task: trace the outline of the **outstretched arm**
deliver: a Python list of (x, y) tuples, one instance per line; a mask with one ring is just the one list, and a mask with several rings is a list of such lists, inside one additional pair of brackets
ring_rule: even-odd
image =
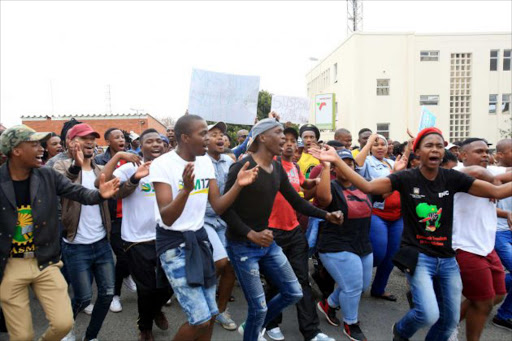
[(488, 182), (476, 179), (473, 183), (468, 192), (469, 194), (480, 197), (495, 199), (503, 199), (512, 196), (512, 184), (507, 183), (497, 186)]
[(391, 180), (386, 177), (376, 179), (369, 182), (359, 175), (353, 169), (340, 159), (333, 147), (329, 146), (324, 146), (324, 149), (310, 149), (309, 152), (315, 157), (321, 161), (330, 162), (337, 168), (341, 170), (350, 182), (364, 193), (376, 195), (382, 195), (392, 191), (392, 187)]
[(221, 196), (217, 183), (216, 179), (211, 179), (209, 183), (210, 185), (208, 199), (211, 205), (215, 212), (219, 215), (223, 214), (233, 203), (239, 194), (242, 188), (253, 183), (256, 180), (259, 168), (258, 166), (255, 167), (249, 170), (246, 169), (249, 167), (249, 162), (246, 162), (240, 170), (237, 175), (237, 179), (231, 188), (225, 194)]

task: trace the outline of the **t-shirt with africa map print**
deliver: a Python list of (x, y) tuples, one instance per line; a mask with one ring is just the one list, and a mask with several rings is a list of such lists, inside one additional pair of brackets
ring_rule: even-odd
[(18, 217), (12, 242), (11, 251), (11, 256), (28, 252), (35, 252), (35, 247), (33, 239), (34, 237), (33, 233), (34, 229), (32, 211), (30, 203), (30, 178), (22, 181), (13, 181), (16, 198)]
[(389, 175), (392, 185), (392, 189), (400, 192), (404, 222), (404, 228), (401, 242), (402, 246), (413, 246), (418, 248), (420, 252), (432, 257), (448, 258), (456, 255), (452, 248), (453, 204), (455, 192), (468, 192), (475, 179), (458, 171), (440, 168), (437, 177), (432, 181), (425, 178), (418, 168), (400, 171)]

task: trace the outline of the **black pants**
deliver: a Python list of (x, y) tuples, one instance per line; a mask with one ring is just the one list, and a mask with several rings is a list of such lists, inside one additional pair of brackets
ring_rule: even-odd
[[(303, 297), (296, 305), (299, 328), (305, 340), (309, 340), (313, 338), (320, 332), (319, 325), (319, 319), (317, 313), (314, 299), (309, 281), (308, 272), (308, 246), (307, 241), (299, 226), (290, 231), (285, 231), (273, 229), (274, 239), (277, 244), (281, 247), (297, 277), (303, 291)], [(279, 292), (273, 284), (269, 282), (268, 289), (266, 293), (267, 302)], [(268, 331), (276, 327), (282, 322), (282, 313), (276, 319), (268, 323), (266, 327)]]
[(124, 242), (127, 257), (130, 263), (130, 268), (132, 276), (137, 286), (138, 322), (139, 330), (152, 330), (153, 321), (156, 314), (160, 312), (163, 306), (171, 297), (173, 292), (167, 279), (158, 281), (157, 273), (163, 273), (163, 271), (157, 271), (158, 266), (157, 257), (154, 241), (135, 244)]
[(112, 228), (110, 240), (111, 246), (113, 251), (116, 256), (115, 275), (115, 282), (114, 295), (119, 296), (121, 295), (121, 290), (124, 278), (128, 277), (130, 274), (130, 269), (128, 259), (124, 251), (123, 246), (123, 242), (121, 238), (121, 226), (122, 218), (117, 218), (112, 221)]

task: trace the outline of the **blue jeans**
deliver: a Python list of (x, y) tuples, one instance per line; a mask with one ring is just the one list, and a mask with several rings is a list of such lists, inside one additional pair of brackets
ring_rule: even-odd
[(379, 296), (384, 294), (388, 281), (390, 275), (393, 269), (392, 258), (399, 249), (403, 227), (403, 218), (393, 221), (389, 221), (381, 218), (373, 214), (371, 218), (370, 239), (372, 244), (374, 264), (377, 268), (377, 269), (371, 290), (371, 294)]
[[(258, 334), (267, 323), (273, 320), (288, 306), (296, 303), (303, 297), (301, 286), (291, 266), (281, 248), (274, 242), (268, 247), (261, 247), (249, 241), (241, 242), (228, 240), (227, 252), (248, 303), (248, 313), (244, 330), (244, 341), (253, 341), (258, 339)], [(280, 292), (270, 300), (267, 305), (260, 277), (260, 269), (265, 276)]]
[(187, 316), (188, 323), (191, 325), (199, 325), (208, 321), (214, 316), (218, 314), (218, 310), (215, 298), (216, 286), (214, 285), (208, 288), (201, 286), (191, 286), (187, 283), (186, 270), (185, 245), (165, 251), (160, 256), (161, 265), (182, 308)]
[(506, 274), (506, 286), (508, 293), (504, 301), (498, 310), (497, 317), (504, 320), (508, 319), (512, 319), (512, 274), (511, 276), (512, 268), (512, 231), (508, 230), (509, 231), (497, 231), (496, 236), (495, 249), (504, 267), (510, 272)]
[(459, 268), (455, 258), (440, 258), (432, 257), (419, 253), (417, 265), (413, 276), (406, 274), (411, 290), (414, 307), (396, 324), (396, 328), (401, 337), (407, 338), (411, 338), (419, 329), (432, 326), (425, 339), (431, 341), (442, 340), (446, 341), (454, 331), (459, 321), (460, 315), (462, 284)]
[(333, 293), (328, 298), (328, 304), (332, 307), (336, 307), (341, 306), (344, 322), (350, 325), (358, 322), (358, 312), (359, 304), (362, 293), (368, 289), (372, 277), (373, 261), (373, 256), (371, 253), (362, 257), (350, 252), (334, 252), (332, 253), (320, 253), (319, 256), (324, 266), (328, 271), (331, 276), (335, 279), (337, 286)]
[(92, 281), (94, 276), (98, 289), (98, 295), (85, 336), (89, 340), (96, 338), (107, 314), (114, 294), (115, 276), (115, 269), (111, 246), (106, 238), (92, 244), (73, 244), (63, 243), (62, 248), (63, 259), (66, 265), (68, 274), (73, 290), (72, 308), (75, 320), (78, 314), (90, 304), (92, 296)]

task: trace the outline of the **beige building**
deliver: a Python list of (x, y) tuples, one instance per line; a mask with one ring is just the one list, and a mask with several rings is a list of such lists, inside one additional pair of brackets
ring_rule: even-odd
[(436, 125), (451, 142), (469, 137), (484, 137), (494, 144), (503, 136), (502, 130), (510, 130), (512, 125), (510, 105), (512, 89), (511, 62), (512, 37), (510, 33), (426, 34), (404, 33), (375, 33), (355, 32), (335, 50), (312, 69), (306, 76), (307, 92), (312, 104), (310, 121), (315, 122), (314, 114), (315, 94), (335, 93), (336, 99), (335, 109), (337, 113), (336, 128), (344, 127), (350, 130), (356, 144), (358, 130), (364, 127), (380, 132), (396, 140), (407, 140), (406, 129), (417, 132), (419, 126), (421, 107), (424, 106), (438, 117)]

